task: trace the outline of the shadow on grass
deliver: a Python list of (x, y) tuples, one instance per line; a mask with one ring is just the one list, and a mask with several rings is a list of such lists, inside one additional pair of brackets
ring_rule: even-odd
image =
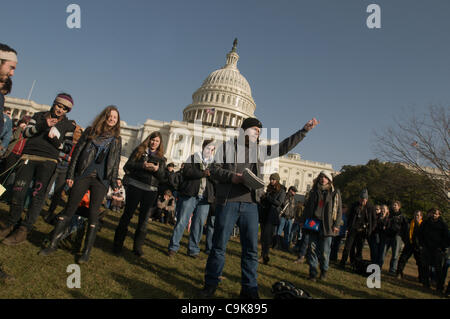
[(136, 279), (132, 279), (116, 273), (111, 273), (111, 277), (116, 281), (122, 286), (127, 287), (129, 292), (133, 298), (141, 298), (164, 299), (173, 299), (177, 298), (177, 296), (168, 292), (157, 287)]

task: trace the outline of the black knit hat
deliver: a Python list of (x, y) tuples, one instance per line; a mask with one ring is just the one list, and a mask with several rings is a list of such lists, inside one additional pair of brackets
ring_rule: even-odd
[(249, 128), (252, 127), (257, 127), (262, 128), (262, 123), (256, 118), (246, 118), (243, 122), (241, 126), (241, 127), (244, 131)]

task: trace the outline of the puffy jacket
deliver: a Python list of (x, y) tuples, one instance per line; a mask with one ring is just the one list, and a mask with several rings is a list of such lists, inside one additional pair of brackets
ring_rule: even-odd
[(277, 192), (268, 192), (264, 194), (261, 198), (260, 205), (260, 223), (269, 223), (275, 225), (279, 225), (279, 213), (281, 212), (283, 203), (284, 203), (286, 194), (286, 189), (282, 184), (280, 190)]
[[(158, 187), (161, 183), (165, 183), (166, 181), (165, 166), (166, 168), (166, 158), (164, 157), (161, 158), (157, 156), (153, 155), (148, 158), (144, 155), (140, 158), (136, 160), (135, 156), (138, 151), (138, 146), (133, 152), (124, 166), (124, 170), (127, 176), (138, 181), (154, 187)], [(159, 163), (159, 168), (156, 172), (152, 172), (144, 168), (144, 161), (150, 161)]]
[[(94, 160), (96, 153), (96, 147), (91, 147), (92, 141), (87, 138), (92, 128), (88, 127), (81, 136), (73, 152), (67, 174), (67, 179), (71, 179), (73, 180), (77, 177), (81, 176)], [(121, 137), (114, 138), (110, 144), (108, 154), (106, 160), (105, 178), (109, 181), (112, 188), (117, 188), (118, 170), (120, 161), (121, 147)]]

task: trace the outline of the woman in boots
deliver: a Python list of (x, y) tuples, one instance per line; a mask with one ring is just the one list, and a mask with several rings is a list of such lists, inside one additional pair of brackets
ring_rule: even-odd
[(77, 263), (84, 263), (88, 261), (90, 253), (94, 243), (98, 227), (99, 211), (100, 207), (110, 184), (113, 189), (117, 189), (118, 171), (121, 149), (120, 124), (120, 118), (118, 109), (114, 106), (108, 106), (96, 117), (91, 126), (86, 129), (80, 138), (75, 149), (68, 169), (66, 183), (72, 188), (70, 194), (65, 211), (62, 215), (58, 216), (58, 220), (53, 233), (51, 241), (48, 247), (40, 251), (40, 255), (46, 256), (54, 252), (57, 248), (58, 243), (67, 225), (75, 213), (81, 200), (87, 191), (90, 190), (90, 202), (88, 222), (88, 228), (86, 236), (84, 249)]
[(140, 258), (143, 254), (142, 248), (147, 231), (147, 223), (157, 199), (159, 183), (164, 182), (166, 161), (164, 155), (163, 143), (161, 134), (156, 131), (148, 136), (133, 152), (124, 167), (126, 174), (126, 199), (124, 211), (115, 233), (113, 250), (115, 254), (120, 254), (126, 237), (130, 220), (139, 204), (139, 216), (138, 225), (135, 233), (133, 251)]
[(262, 258), (262, 262), (266, 265), (269, 261), (269, 251), (272, 241), (273, 234), (279, 223), (279, 215), (282, 209), (286, 194), (284, 186), (279, 183), (280, 177), (278, 173), (272, 173), (269, 178), (270, 182), (266, 192), (261, 200), (260, 214), (261, 234)]

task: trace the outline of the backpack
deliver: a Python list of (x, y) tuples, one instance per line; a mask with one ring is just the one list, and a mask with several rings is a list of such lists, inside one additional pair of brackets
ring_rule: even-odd
[(287, 281), (279, 281), (274, 284), (273, 285), (271, 291), (274, 296), (274, 299), (312, 299), (311, 295), (306, 291), (300, 288), (295, 287), (291, 282)]

